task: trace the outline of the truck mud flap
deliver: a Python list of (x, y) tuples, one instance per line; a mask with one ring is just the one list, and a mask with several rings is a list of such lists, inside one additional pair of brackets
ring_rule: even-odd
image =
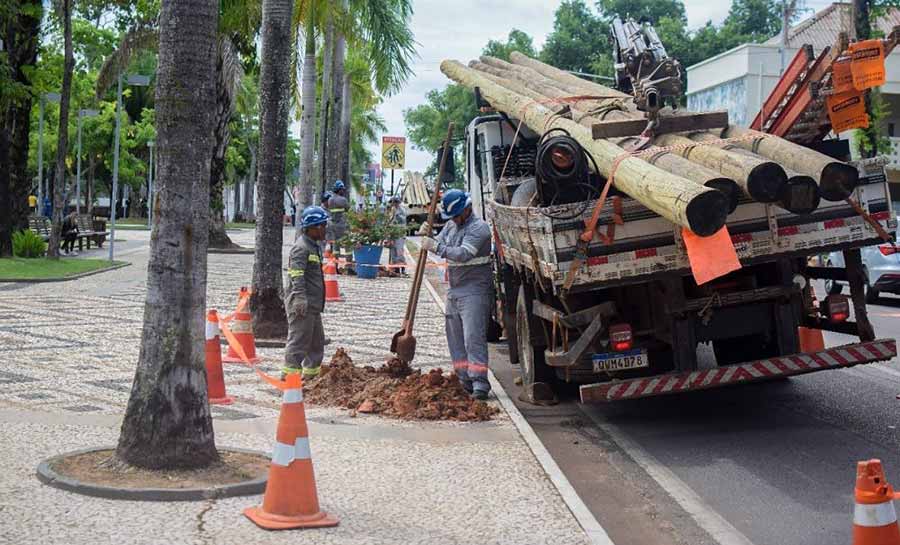
[(581, 385), (580, 396), (583, 403), (608, 402), (693, 391), (809, 373), (829, 369), (848, 367), (893, 359), (897, 354), (896, 339), (882, 339), (836, 347), (813, 353), (802, 353), (698, 371), (661, 375), (620, 381)]

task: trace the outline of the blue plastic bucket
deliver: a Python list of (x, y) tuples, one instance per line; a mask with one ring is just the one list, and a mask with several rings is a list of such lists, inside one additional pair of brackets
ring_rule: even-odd
[(354, 250), (354, 258), (356, 262), (356, 271), (359, 278), (371, 279), (376, 278), (380, 263), (383, 247), (374, 245), (364, 245)]

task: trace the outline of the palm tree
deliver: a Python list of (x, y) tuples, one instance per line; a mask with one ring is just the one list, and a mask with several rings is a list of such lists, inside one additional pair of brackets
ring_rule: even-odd
[(256, 242), (250, 305), (253, 312), (253, 328), (256, 336), (266, 338), (285, 338), (288, 330), (282, 296), (283, 290), (281, 277), (283, 232), (282, 219), (284, 211), (285, 166), (288, 122), (290, 103), (290, 76), (292, 40), (292, 0), (262, 0), (262, 41), (259, 88), (260, 120), (259, 156), (265, 159), (258, 162), (258, 214), (256, 228)]
[(60, 237), (63, 217), (64, 195), (66, 191), (66, 165), (65, 160), (67, 151), (69, 104), (70, 104), (72, 75), (74, 68), (74, 59), (72, 39), (72, 24), (71, 20), (72, 4), (71, 0), (58, 0), (56, 4), (58, 17), (62, 23), (64, 39), (64, 62), (60, 104), (59, 124), (56, 165), (56, 174), (53, 195), (52, 225), (49, 241), (48, 258), (59, 260)]
[(299, 210), (318, 201), (314, 197), (314, 184), (310, 183), (313, 178), (313, 168), (315, 141), (316, 85), (316, 16), (322, 9), (317, 10), (316, 1), (310, 1), (302, 4), (298, 10), (298, 15), (303, 13), (304, 21), (304, 59), (302, 68), (301, 95), (300, 138), (301, 142), (300, 175), (301, 180)]
[(157, 121), (158, 179), (157, 213), (152, 232), (141, 345), (134, 382), (119, 437), (117, 456), (128, 464), (151, 469), (203, 467), (218, 459), (208, 402), (204, 353), (209, 203), (209, 175), (215, 113), (215, 73), (218, 0), (162, 0), (159, 24), (159, 55), (155, 97)]

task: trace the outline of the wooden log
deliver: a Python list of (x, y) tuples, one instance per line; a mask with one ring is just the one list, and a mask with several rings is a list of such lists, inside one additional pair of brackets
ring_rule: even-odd
[(512, 92), (476, 71), (457, 62), (448, 60), (441, 63), (441, 71), (451, 79), (470, 88), (478, 87), (486, 100), (509, 115), (521, 119), (533, 130), (540, 132), (555, 128), (565, 129), (595, 160), (601, 175), (610, 177), (616, 164), (614, 183), (616, 187), (660, 215), (679, 225), (687, 227), (700, 236), (709, 236), (719, 231), (724, 224), (727, 214), (727, 200), (721, 192), (700, 186), (684, 178), (670, 174), (638, 158), (628, 157), (622, 148), (609, 141), (593, 139), (589, 129), (571, 120), (555, 116), (551, 110), (522, 94)]
[[(728, 213), (732, 213), (736, 208), (742, 191), (734, 180), (700, 164), (691, 161), (677, 154), (661, 150), (643, 158), (647, 161), (672, 174), (678, 175), (701, 185), (720, 191), (726, 196)], [(541, 76), (524, 72), (510, 72), (487, 63), (472, 60), (468, 66), (477, 70), (496, 83), (513, 92), (520, 92), (537, 102), (544, 103), (550, 99), (567, 96), (564, 92), (548, 84)], [(586, 127), (592, 127), (596, 119), (576, 105), (571, 105), (570, 109), (574, 118)], [(624, 119), (630, 114), (621, 110), (612, 110), (607, 113), (610, 119)], [(637, 138), (625, 137), (611, 140), (618, 145), (625, 147)], [(511, 79), (519, 81), (522, 85), (514, 85)]]
[(775, 202), (779, 199), (780, 193), (787, 180), (787, 176), (782, 167), (773, 162), (740, 155), (713, 145), (703, 145), (692, 139), (673, 134), (659, 136), (654, 140), (657, 145), (675, 147), (678, 153), (735, 180), (748, 195), (755, 200), (765, 203)]
[(819, 187), (815, 180), (811, 177), (788, 170), (786, 170), (788, 178), (778, 202), (781, 207), (795, 214), (807, 214), (811, 213), (817, 209), (820, 203)]
[(735, 126), (730, 126), (721, 133), (725, 138), (756, 137), (751, 140), (742, 140), (736, 143), (741, 147), (778, 162), (788, 168), (818, 180), (821, 197), (829, 201), (841, 201), (849, 197), (859, 182), (859, 172), (854, 166), (841, 162), (821, 153), (777, 137), (756, 131)]
[(631, 95), (622, 92), (581, 78), (552, 66), (527, 56), (518, 52), (511, 52), (510, 57), (511, 63), (517, 65), (530, 68), (550, 79), (555, 80), (566, 86), (569, 92), (593, 95), (609, 95), (617, 98), (632, 99)]

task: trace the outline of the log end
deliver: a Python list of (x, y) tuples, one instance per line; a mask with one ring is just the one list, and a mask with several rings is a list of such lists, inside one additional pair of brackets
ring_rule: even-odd
[(823, 168), (820, 183), (820, 187), (821, 197), (829, 201), (841, 201), (849, 197), (857, 186), (859, 182), (859, 172), (857, 168), (851, 165), (837, 161), (828, 164)]
[(782, 191), (782, 195), (779, 199), (779, 205), (783, 208), (795, 214), (809, 214), (818, 208), (820, 201), (820, 195), (818, 186), (813, 178), (805, 175), (798, 175), (790, 178), (785, 185)]
[(779, 200), (780, 194), (788, 179), (787, 175), (782, 167), (776, 163), (767, 161), (759, 164), (752, 169), (748, 178), (748, 191), (751, 197), (756, 200), (763, 203), (771, 203)]
[(716, 233), (724, 226), (729, 210), (728, 199), (725, 194), (719, 191), (705, 191), (691, 199), (686, 208), (686, 214), (690, 229), (699, 236), (710, 236)]
[(704, 185), (707, 187), (718, 190), (726, 196), (728, 205), (728, 214), (731, 214), (736, 208), (738, 204), (741, 191), (737, 183), (733, 179), (723, 177), (721, 178), (715, 178), (708, 181)]

